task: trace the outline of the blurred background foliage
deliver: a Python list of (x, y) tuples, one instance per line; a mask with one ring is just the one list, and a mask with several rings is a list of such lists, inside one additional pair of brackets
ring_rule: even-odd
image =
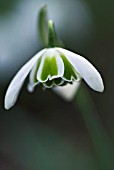
[[(49, 170), (53, 169), (56, 170), (72, 170), (76, 169), (83, 170), (113, 170), (114, 168), (113, 162), (114, 158), (114, 105), (113, 101), (114, 95), (114, 81), (113, 77), (114, 67), (114, 0), (72, 0), (68, 1), (62, 0), (9, 0), (0, 0), (0, 170)], [(11, 79), (22, 65), (27, 61), (38, 51), (43, 47), (38, 33), (37, 22), (38, 11), (41, 7), (41, 5), (47, 3), (50, 18), (54, 20), (56, 29), (59, 36), (63, 41), (66, 47), (66, 48), (85, 56), (96, 66), (102, 75), (105, 85), (105, 91), (101, 94), (97, 93), (93, 91), (83, 83), (82, 84), (76, 96), (75, 100), (69, 103), (66, 102), (50, 90), (43, 91), (41, 86), (36, 88), (34, 94), (29, 94), (26, 89), (27, 82), (25, 83), (18, 101), (15, 107), (9, 111), (4, 110), (3, 102), (6, 89)], [(87, 93), (84, 98), (82, 90), (83, 86)]]

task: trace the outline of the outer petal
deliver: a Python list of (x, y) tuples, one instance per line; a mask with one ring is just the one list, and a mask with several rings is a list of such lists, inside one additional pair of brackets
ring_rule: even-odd
[(8, 109), (12, 107), (15, 103), (17, 99), (18, 95), (23, 84), (25, 79), (36, 62), (40, 56), (44, 53), (46, 49), (45, 49), (43, 50), (42, 50), (38, 53), (29, 61), (22, 67), (13, 79), (10, 84), (6, 93), (5, 98), (5, 108)]
[(29, 92), (33, 92), (36, 85), (40, 83), (38, 81), (36, 82), (34, 81), (35, 77), (34, 77), (36, 73), (37, 68), (37, 64), (39, 63), (36, 63), (32, 69), (29, 75), (29, 82), (27, 88)]
[(102, 79), (100, 74), (99, 73), (91, 63), (83, 57), (81, 57), (81, 56), (67, 50), (60, 48), (55, 48), (58, 50), (66, 55), (66, 56), (69, 61), (74, 67), (76, 70), (82, 77), (91, 88), (97, 91), (102, 92), (104, 89), (104, 87)]
[(68, 84), (65, 86), (58, 86), (53, 88), (54, 92), (56, 93), (64, 99), (68, 101), (71, 101), (74, 97), (80, 85), (81, 81), (77, 81), (72, 84)]

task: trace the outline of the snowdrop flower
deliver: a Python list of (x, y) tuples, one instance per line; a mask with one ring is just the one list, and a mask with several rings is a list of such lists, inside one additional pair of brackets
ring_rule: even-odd
[(25, 80), (29, 73), (29, 80), (28, 89), (31, 93), (34, 89), (34, 87), (40, 83), (42, 83), (44, 87), (49, 88), (60, 86), (64, 86), (69, 83), (71, 84), (74, 82), (79, 81), (83, 78), (87, 84), (94, 90), (100, 92), (104, 91), (104, 87), (103, 82), (101, 76), (97, 70), (95, 68), (88, 60), (83, 57), (79, 55), (62, 48), (55, 47), (53, 48), (46, 48), (42, 50), (39, 52), (22, 67), (13, 79), (10, 84), (6, 93), (5, 98), (5, 109), (9, 109), (14, 105), (17, 100), (20, 91)]
[[(9, 109), (14, 105), (17, 100), (19, 93), (26, 78), (29, 75), (28, 92), (33, 92), (36, 85), (40, 83), (46, 88), (50, 88), (55, 87), (53, 88), (56, 92), (60, 91), (62, 97), (62, 93), (67, 99), (71, 99), (74, 93), (78, 87), (80, 83), (75, 83), (80, 81), (83, 78), (89, 86), (93, 89), (97, 91), (102, 92), (104, 88), (102, 79), (99, 73), (98, 72), (90, 62), (84, 58), (74, 53), (64, 49), (63, 48), (55, 47), (56, 42), (57, 38), (55, 33), (53, 21), (49, 19), (48, 26), (48, 48), (46, 48), (37, 53), (34, 57), (23, 66), (16, 75), (11, 82), (6, 93), (5, 98), (5, 109)], [(66, 89), (70, 89), (68, 88), (72, 89), (70, 95), (65, 95), (64, 92), (66, 93)], [(66, 84), (72, 84), (74, 85), (69, 87), (69, 86)], [(63, 91), (62, 90), (60, 87), (63, 87)], [(65, 88), (63, 86), (67, 85)]]

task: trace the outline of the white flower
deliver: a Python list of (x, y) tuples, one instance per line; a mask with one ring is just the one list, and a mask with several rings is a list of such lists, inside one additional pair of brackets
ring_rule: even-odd
[(22, 67), (13, 79), (10, 84), (6, 93), (5, 100), (5, 108), (8, 109), (12, 107), (15, 103), (22, 86), (28, 74), (30, 73), (29, 78), (28, 90), (31, 92), (37, 84), (42, 83), (45, 87), (49, 88), (59, 86), (63, 86), (67, 84), (68, 83), (72, 84), (73, 82), (81, 80), (83, 78), (88, 85), (93, 89), (97, 91), (102, 92), (104, 89), (104, 87), (102, 79), (99, 73), (89, 61), (82, 57), (74, 53), (69, 51), (62, 48), (47, 48), (39, 52), (29, 61)]

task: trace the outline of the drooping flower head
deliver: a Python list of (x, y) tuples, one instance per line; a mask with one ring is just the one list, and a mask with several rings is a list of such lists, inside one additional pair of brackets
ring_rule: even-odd
[(62, 48), (48, 48), (50, 49), (45, 49), (36, 54), (29, 62), (24, 65), (14, 78), (11, 83), (7, 91), (5, 98), (5, 108), (8, 109), (14, 105), (16, 101), (21, 88), (28, 74), (30, 73), (29, 78), (28, 91), (33, 91), (36, 84), (42, 83), (46, 88), (50, 88), (56, 86), (63, 86), (68, 83), (72, 83), (75, 81), (79, 81), (83, 78), (88, 85), (94, 90), (101, 92), (104, 90), (103, 82), (101, 77), (99, 73), (95, 68), (89, 61), (82, 57), (74, 53), (69, 51)]
[[(34, 57), (23, 66), (16, 75), (11, 82), (6, 93), (5, 100), (5, 108), (8, 109), (12, 107), (15, 103), (17, 101), (18, 95), (25, 80), (29, 73), (29, 78), (28, 89), (31, 93), (34, 89), (34, 87), (40, 83), (46, 88), (50, 88), (60, 86), (64, 86), (69, 83), (71, 84), (74, 82), (79, 81), (82, 79), (86, 80), (85, 81), (93, 90), (101, 92), (104, 90), (104, 87), (102, 79), (100, 74), (99, 73), (91, 63), (83, 57), (79, 55), (62, 48), (57, 47), (53, 47), (53, 38), (51, 34), (51, 38), (50, 42), (52, 43), (49, 48), (46, 48), (37, 53)], [(52, 21), (50, 21), (50, 25), (52, 26)]]

